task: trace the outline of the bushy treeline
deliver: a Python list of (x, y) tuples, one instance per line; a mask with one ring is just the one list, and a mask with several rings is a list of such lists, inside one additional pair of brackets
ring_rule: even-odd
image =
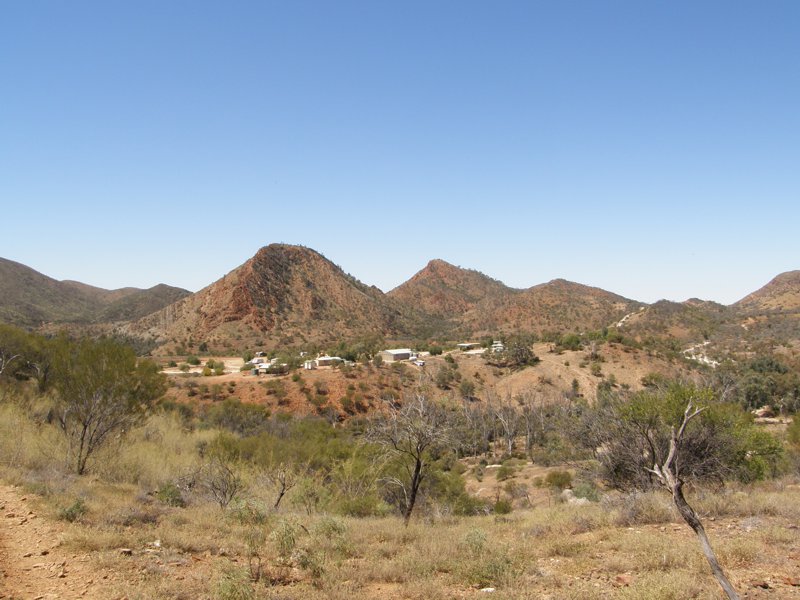
[[(109, 464), (91, 460), (114, 446), (127, 466), (111, 478), (154, 488), (177, 503), (214, 500), (224, 507), (257, 489), (275, 509), (286, 503), (307, 511), (320, 510), (363, 516), (398, 512), (408, 518), (415, 505), (427, 511), (462, 514), (482, 513), (487, 507), (466, 493), (461, 458), (482, 456), (488, 463), (516, 457), (545, 465), (581, 463), (609, 486), (624, 489), (655, 487), (649, 468), (663, 460), (671, 434), (689, 401), (706, 409), (686, 433), (683, 451), (685, 477), (719, 483), (732, 479), (747, 482), (776, 476), (789, 467), (784, 443), (755, 425), (723, 373), (707, 387), (660, 381), (638, 393), (606, 387), (594, 403), (574, 392), (545, 394), (534, 390), (502, 397), (487, 390), (481, 399), (465, 393), (462, 401), (438, 400), (435, 390), (419, 390), (413, 398), (388, 398), (373, 415), (342, 421), (273, 414), (263, 407), (233, 400), (192, 404), (158, 401), (164, 390), (164, 379), (152, 362), (137, 358), (131, 348), (111, 339), (46, 338), (0, 325), (0, 397), (5, 402), (15, 399), (14, 418), (30, 424), (34, 435), (60, 435), (62, 455), (50, 459), (79, 474), (108, 472)], [(774, 361), (752, 362), (746, 377), (770, 377), (791, 394), (793, 373)], [(154, 436), (146, 433), (151, 423), (164, 423), (164, 418), (180, 424)], [(159, 455), (165, 466), (157, 468), (148, 462)], [(180, 448), (174, 467), (166, 457)], [(8, 456), (0, 456), (6, 465), (13, 463)], [(138, 447), (148, 447), (147, 453), (137, 454)], [(42, 456), (29, 464), (43, 465)], [(145, 437), (137, 447), (136, 434)]]

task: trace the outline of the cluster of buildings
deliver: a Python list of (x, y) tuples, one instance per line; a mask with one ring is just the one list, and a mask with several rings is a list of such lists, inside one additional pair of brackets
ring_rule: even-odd
[[(409, 361), (422, 368), (426, 363), (421, 357), (429, 353), (420, 353), (408, 348), (386, 349), (378, 353), (384, 363), (390, 364), (405, 361)], [(278, 358), (267, 359), (262, 352), (258, 352), (255, 358), (250, 361), (253, 365), (253, 373), (273, 373), (277, 370), (289, 368), (285, 363), (278, 364)], [(303, 369), (312, 370), (321, 367), (333, 367), (341, 364), (351, 367), (354, 363), (337, 356), (321, 355), (314, 359), (306, 359), (303, 364)], [(457, 343), (458, 348), (462, 351), (474, 354), (486, 352), (480, 343), (474, 342)], [(488, 351), (495, 353), (505, 352), (505, 347), (502, 341), (494, 341)], [(306, 354), (301, 353), (301, 357)]]
[(253, 366), (253, 374), (260, 374), (273, 373), (280, 370), (287, 369), (288, 371), (288, 365), (285, 363), (278, 364), (278, 358), (269, 359), (263, 356), (263, 353), (259, 352), (257, 356), (249, 361)]
[(332, 367), (341, 364), (348, 366), (353, 366), (354, 363), (337, 356), (322, 355), (314, 359), (304, 360), (304, 369), (311, 370), (320, 367)]
[[(486, 351), (479, 342), (466, 342), (457, 344), (457, 347), (463, 352), (467, 352), (473, 354), (479, 354)], [(505, 347), (502, 341), (498, 340), (494, 340), (488, 351), (495, 353), (500, 353), (505, 351)]]

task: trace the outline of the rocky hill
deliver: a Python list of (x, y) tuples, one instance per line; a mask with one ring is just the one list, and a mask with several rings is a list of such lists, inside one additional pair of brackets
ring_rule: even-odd
[(493, 315), (500, 328), (505, 331), (519, 329), (541, 333), (550, 331), (555, 332), (597, 330), (616, 322), (626, 314), (638, 309), (642, 304), (601, 289), (559, 279), (532, 287), (513, 297), (509, 304), (498, 307)]
[(47, 323), (81, 323), (85, 324), (137, 319), (191, 294), (186, 290), (161, 284), (146, 290), (131, 287), (114, 290), (107, 290), (73, 281), (59, 281), (44, 275), (20, 263), (0, 258), (0, 321), (26, 327), (37, 327)]
[(748, 313), (774, 311), (791, 312), (800, 311), (800, 270), (781, 273), (760, 289), (750, 294), (733, 305), (737, 309)]
[(0, 321), (30, 327), (46, 327), (49, 332), (70, 323), (73, 330), (92, 334), (114, 331), (166, 352), (203, 343), (215, 349), (236, 351), (249, 346), (276, 347), (326, 345), (361, 337), (382, 337), (404, 343), (417, 339), (453, 339), (524, 332), (537, 334), (591, 331), (617, 325), (620, 332), (639, 341), (658, 339), (677, 352), (698, 343), (710, 343), (709, 351), (748, 351), (766, 344), (800, 348), (800, 271), (786, 272), (731, 306), (695, 299), (679, 303), (664, 300), (648, 305), (603, 290), (559, 279), (525, 289), (514, 289), (477, 271), (461, 268), (440, 260), (432, 260), (411, 279), (386, 294), (353, 278), (321, 255), (306, 247), (274, 244), (261, 249), (254, 257), (196, 294), (161, 284), (146, 291), (134, 288), (107, 290), (72, 281), (57, 281), (16, 262), (0, 259)]
[(195, 294), (131, 324), (124, 333), (152, 338), (162, 345), (204, 342), (216, 348), (252, 345), (274, 347), (352, 339), (357, 336), (378, 334), (388, 336), (407, 335), (414, 327), (413, 313), (401, 310), (401, 304), (385, 296), (378, 288), (365, 285), (315, 251), (304, 247), (279, 244), (274, 244), (260, 249), (255, 256), (214, 283)]
[(627, 335), (641, 339), (648, 336), (659, 337), (666, 337), (685, 343), (702, 341), (718, 334), (727, 327), (736, 326), (734, 309), (714, 302), (692, 299), (683, 302), (676, 302), (661, 300), (631, 314), (618, 328)]
[(581, 331), (603, 328), (642, 304), (635, 302), (603, 290), (559, 279), (527, 289), (515, 289), (476, 271), (459, 268), (440, 260), (434, 260), (405, 283), (389, 292), (389, 296), (444, 320), (455, 331), (471, 332), (475, 335), (522, 331), (541, 333), (548, 331)]
[(484, 304), (498, 302), (519, 292), (477, 271), (460, 268), (440, 259), (434, 259), (410, 279), (388, 293), (388, 295), (407, 306), (413, 306), (426, 314), (449, 320), (458, 320)]

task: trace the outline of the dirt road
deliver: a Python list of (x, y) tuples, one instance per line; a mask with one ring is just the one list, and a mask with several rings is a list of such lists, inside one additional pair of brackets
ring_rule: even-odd
[(31, 499), (19, 488), (0, 484), (0, 599), (29, 600), (95, 598), (108, 598), (107, 585), (115, 574), (98, 567), (89, 556), (67, 552), (60, 545), (64, 530), (59, 523), (53, 523), (39, 517)]

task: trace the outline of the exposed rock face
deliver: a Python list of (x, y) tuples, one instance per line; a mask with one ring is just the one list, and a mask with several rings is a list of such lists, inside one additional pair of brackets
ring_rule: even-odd
[(163, 343), (171, 340), (177, 342), (191, 335), (194, 340), (203, 340), (218, 344), (237, 336), (243, 340), (257, 339), (266, 347), (287, 343), (328, 342), (368, 334), (397, 335), (408, 333), (412, 322), (400, 309), (399, 305), (374, 287), (368, 287), (313, 250), (298, 246), (274, 244), (263, 248), (252, 258), (216, 282), (193, 295), (132, 324), (129, 333), (154, 337)]

